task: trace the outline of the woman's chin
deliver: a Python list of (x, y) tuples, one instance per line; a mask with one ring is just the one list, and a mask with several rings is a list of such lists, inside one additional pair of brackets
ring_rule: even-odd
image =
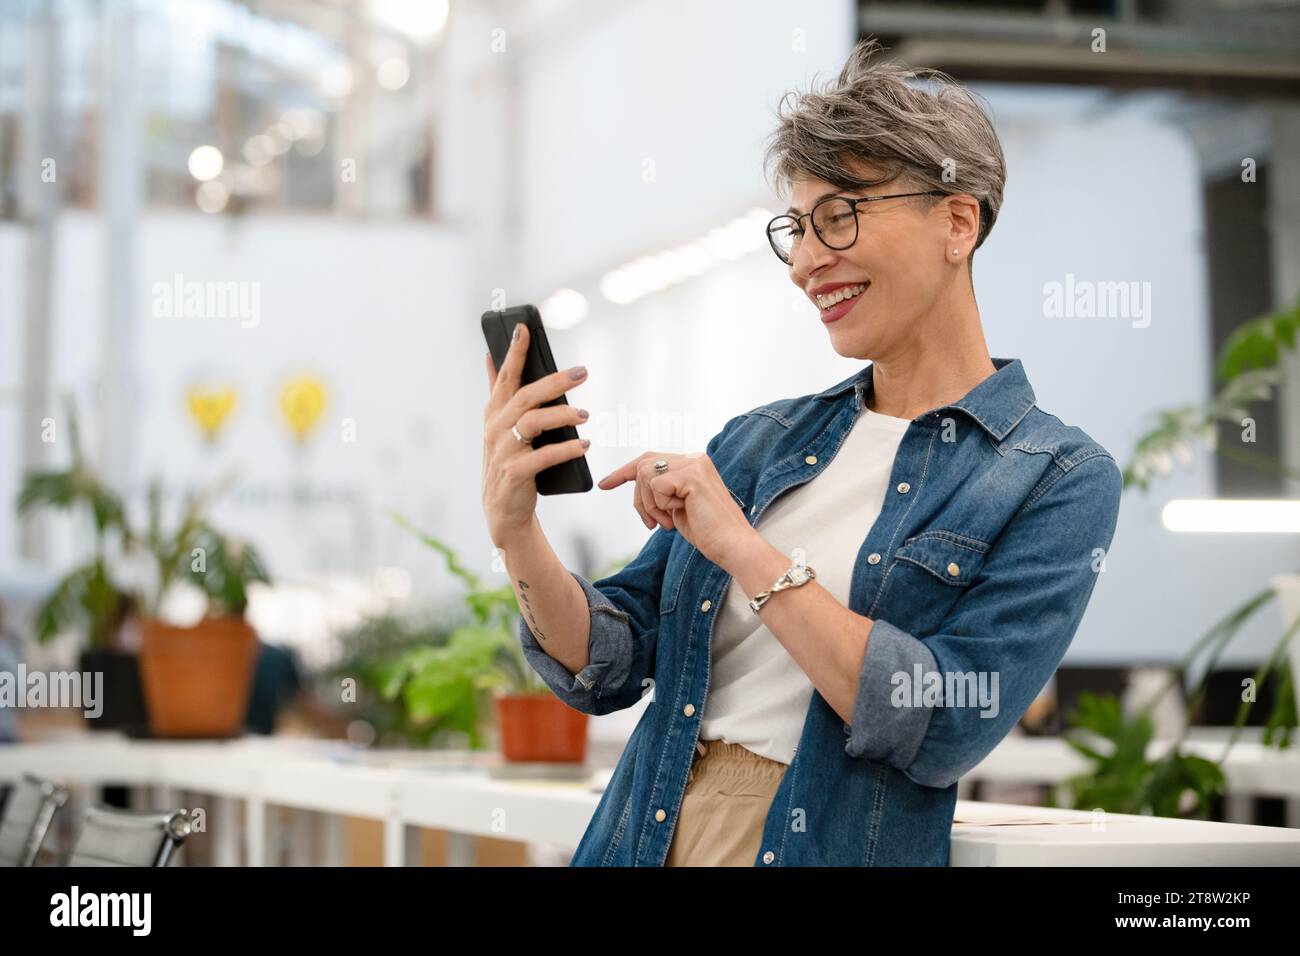
[(874, 352), (875, 337), (862, 328), (860, 324), (843, 324), (852, 317), (847, 315), (845, 318), (828, 326), (828, 330), (832, 346), (837, 353), (846, 358), (864, 358)]

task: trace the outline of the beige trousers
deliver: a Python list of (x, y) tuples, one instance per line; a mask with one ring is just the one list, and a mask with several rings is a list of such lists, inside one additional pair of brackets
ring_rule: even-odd
[(717, 740), (698, 741), (673, 838), (664, 866), (753, 866), (760, 848), (764, 823), (774, 795), (787, 768), (785, 764), (754, 753), (739, 745)]

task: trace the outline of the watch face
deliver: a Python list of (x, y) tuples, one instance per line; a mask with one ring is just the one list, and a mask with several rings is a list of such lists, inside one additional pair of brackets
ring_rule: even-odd
[(791, 580), (794, 585), (801, 585), (805, 583), (809, 580), (809, 575), (806, 568), (801, 565), (792, 569), (788, 572)]

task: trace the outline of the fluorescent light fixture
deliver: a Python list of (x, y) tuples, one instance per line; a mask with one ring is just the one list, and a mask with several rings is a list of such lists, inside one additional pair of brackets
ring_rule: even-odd
[(569, 288), (560, 288), (553, 293), (539, 306), (546, 326), (558, 330), (564, 330), (574, 327), (586, 318), (589, 310), (588, 300), (581, 293)]
[(662, 267), (652, 256), (646, 255), (637, 258), (627, 268), (629, 272), (634, 278), (639, 297), (651, 291), (658, 291), (666, 287), (667, 283)]
[(678, 251), (681, 258), (681, 266), (687, 277), (692, 277), (700, 275), (716, 265), (717, 261), (709, 252), (703, 243), (697, 240), (679, 247)]
[(610, 302), (622, 305), (629, 304), (651, 293), (701, 275), (726, 263), (737, 260), (767, 246), (765, 227), (774, 214), (762, 207), (752, 207), (745, 214), (711, 230), (707, 234), (667, 250), (641, 256), (605, 274), (598, 283), (600, 293)]
[(399, 57), (389, 57), (380, 64), (377, 71), (377, 82), (384, 89), (390, 91), (396, 91), (405, 86), (410, 77), (410, 68), (406, 60)]
[(195, 179), (204, 182), (215, 179), (221, 172), (224, 164), (224, 159), (220, 150), (214, 146), (208, 145), (203, 145), (194, 149), (188, 157), (188, 170)]
[(743, 254), (743, 250), (739, 247), (734, 233), (728, 227), (719, 227), (710, 231), (703, 240), (708, 250), (715, 258), (725, 261), (733, 261), (740, 258)]
[(270, 162), (274, 155), (274, 143), (269, 135), (258, 133), (250, 137), (246, 142), (242, 151), (245, 160), (251, 165), (257, 167), (263, 166)]
[(1162, 522), (1168, 530), (1180, 532), (1225, 533), (1300, 533), (1300, 501), (1256, 499), (1233, 500), (1217, 499), (1176, 499), (1167, 503), (1162, 510)]
[(282, 114), (280, 122), (290, 130), (289, 138), (295, 141), (313, 135), (318, 135), (323, 127), (323, 119), (318, 111), (301, 108), (292, 108), (287, 110)]
[(199, 209), (205, 213), (214, 214), (221, 212), (227, 205), (229, 194), (227, 187), (219, 181), (212, 180), (203, 183), (196, 192), (196, 203)]
[(417, 42), (426, 43), (434, 39), (442, 32), (449, 14), (449, 0), (370, 0), (368, 7), (369, 16), (376, 22)]
[(634, 278), (626, 268), (619, 268), (605, 274), (599, 282), (599, 289), (601, 293), (607, 300), (616, 304), (630, 304), (638, 297), (638, 293)]
[(342, 99), (350, 93), (354, 84), (354, 75), (351, 66), (345, 61), (338, 61), (324, 70), (319, 77), (319, 86), (322, 93), (332, 99)]
[(678, 283), (687, 277), (679, 253), (674, 250), (668, 250), (659, 253), (652, 257), (666, 282), (670, 285)]

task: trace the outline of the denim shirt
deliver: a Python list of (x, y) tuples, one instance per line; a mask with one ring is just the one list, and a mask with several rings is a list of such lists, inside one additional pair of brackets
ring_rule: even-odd
[[(959, 400), (913, 418), (899, 445), (881, 514), (865, 534), (852, 574), (848, 608), (873, 620), (848, 724), (814, 688), (796, 751), (770, 804), (754, 865), (947, 865), (958, 780), (994, 749), (1039, 694), (1064, 656), (1092, 594), (1116, 525), (1123, 480), (1114, 458), (1085, 432), (1038, 408), (1020, 359), (992, 358), (996, 370)], [(675, 531), (657, 530), (624, 569), (592, 583), (572, 571), (590, 603), (589, 663), (576, 675), (547, 655), (522, 619), (518, 631), (526, 659), (559, 698), (582, 712), (599, 715), (631, 706), (653, 694), (614, 771), (570, 865), (663, 866), (674, 833), (709, 692), (711, 633), (731, 578)], [(708, 443), (707, 453), (752, 526), (779, 495), (816, 477), (833, 458), (872, 393), (872, 365), (821, 393), (773, 402), (736, 416)], [(816, 541), (804, 547), (808, 564), (817, 567)]]

